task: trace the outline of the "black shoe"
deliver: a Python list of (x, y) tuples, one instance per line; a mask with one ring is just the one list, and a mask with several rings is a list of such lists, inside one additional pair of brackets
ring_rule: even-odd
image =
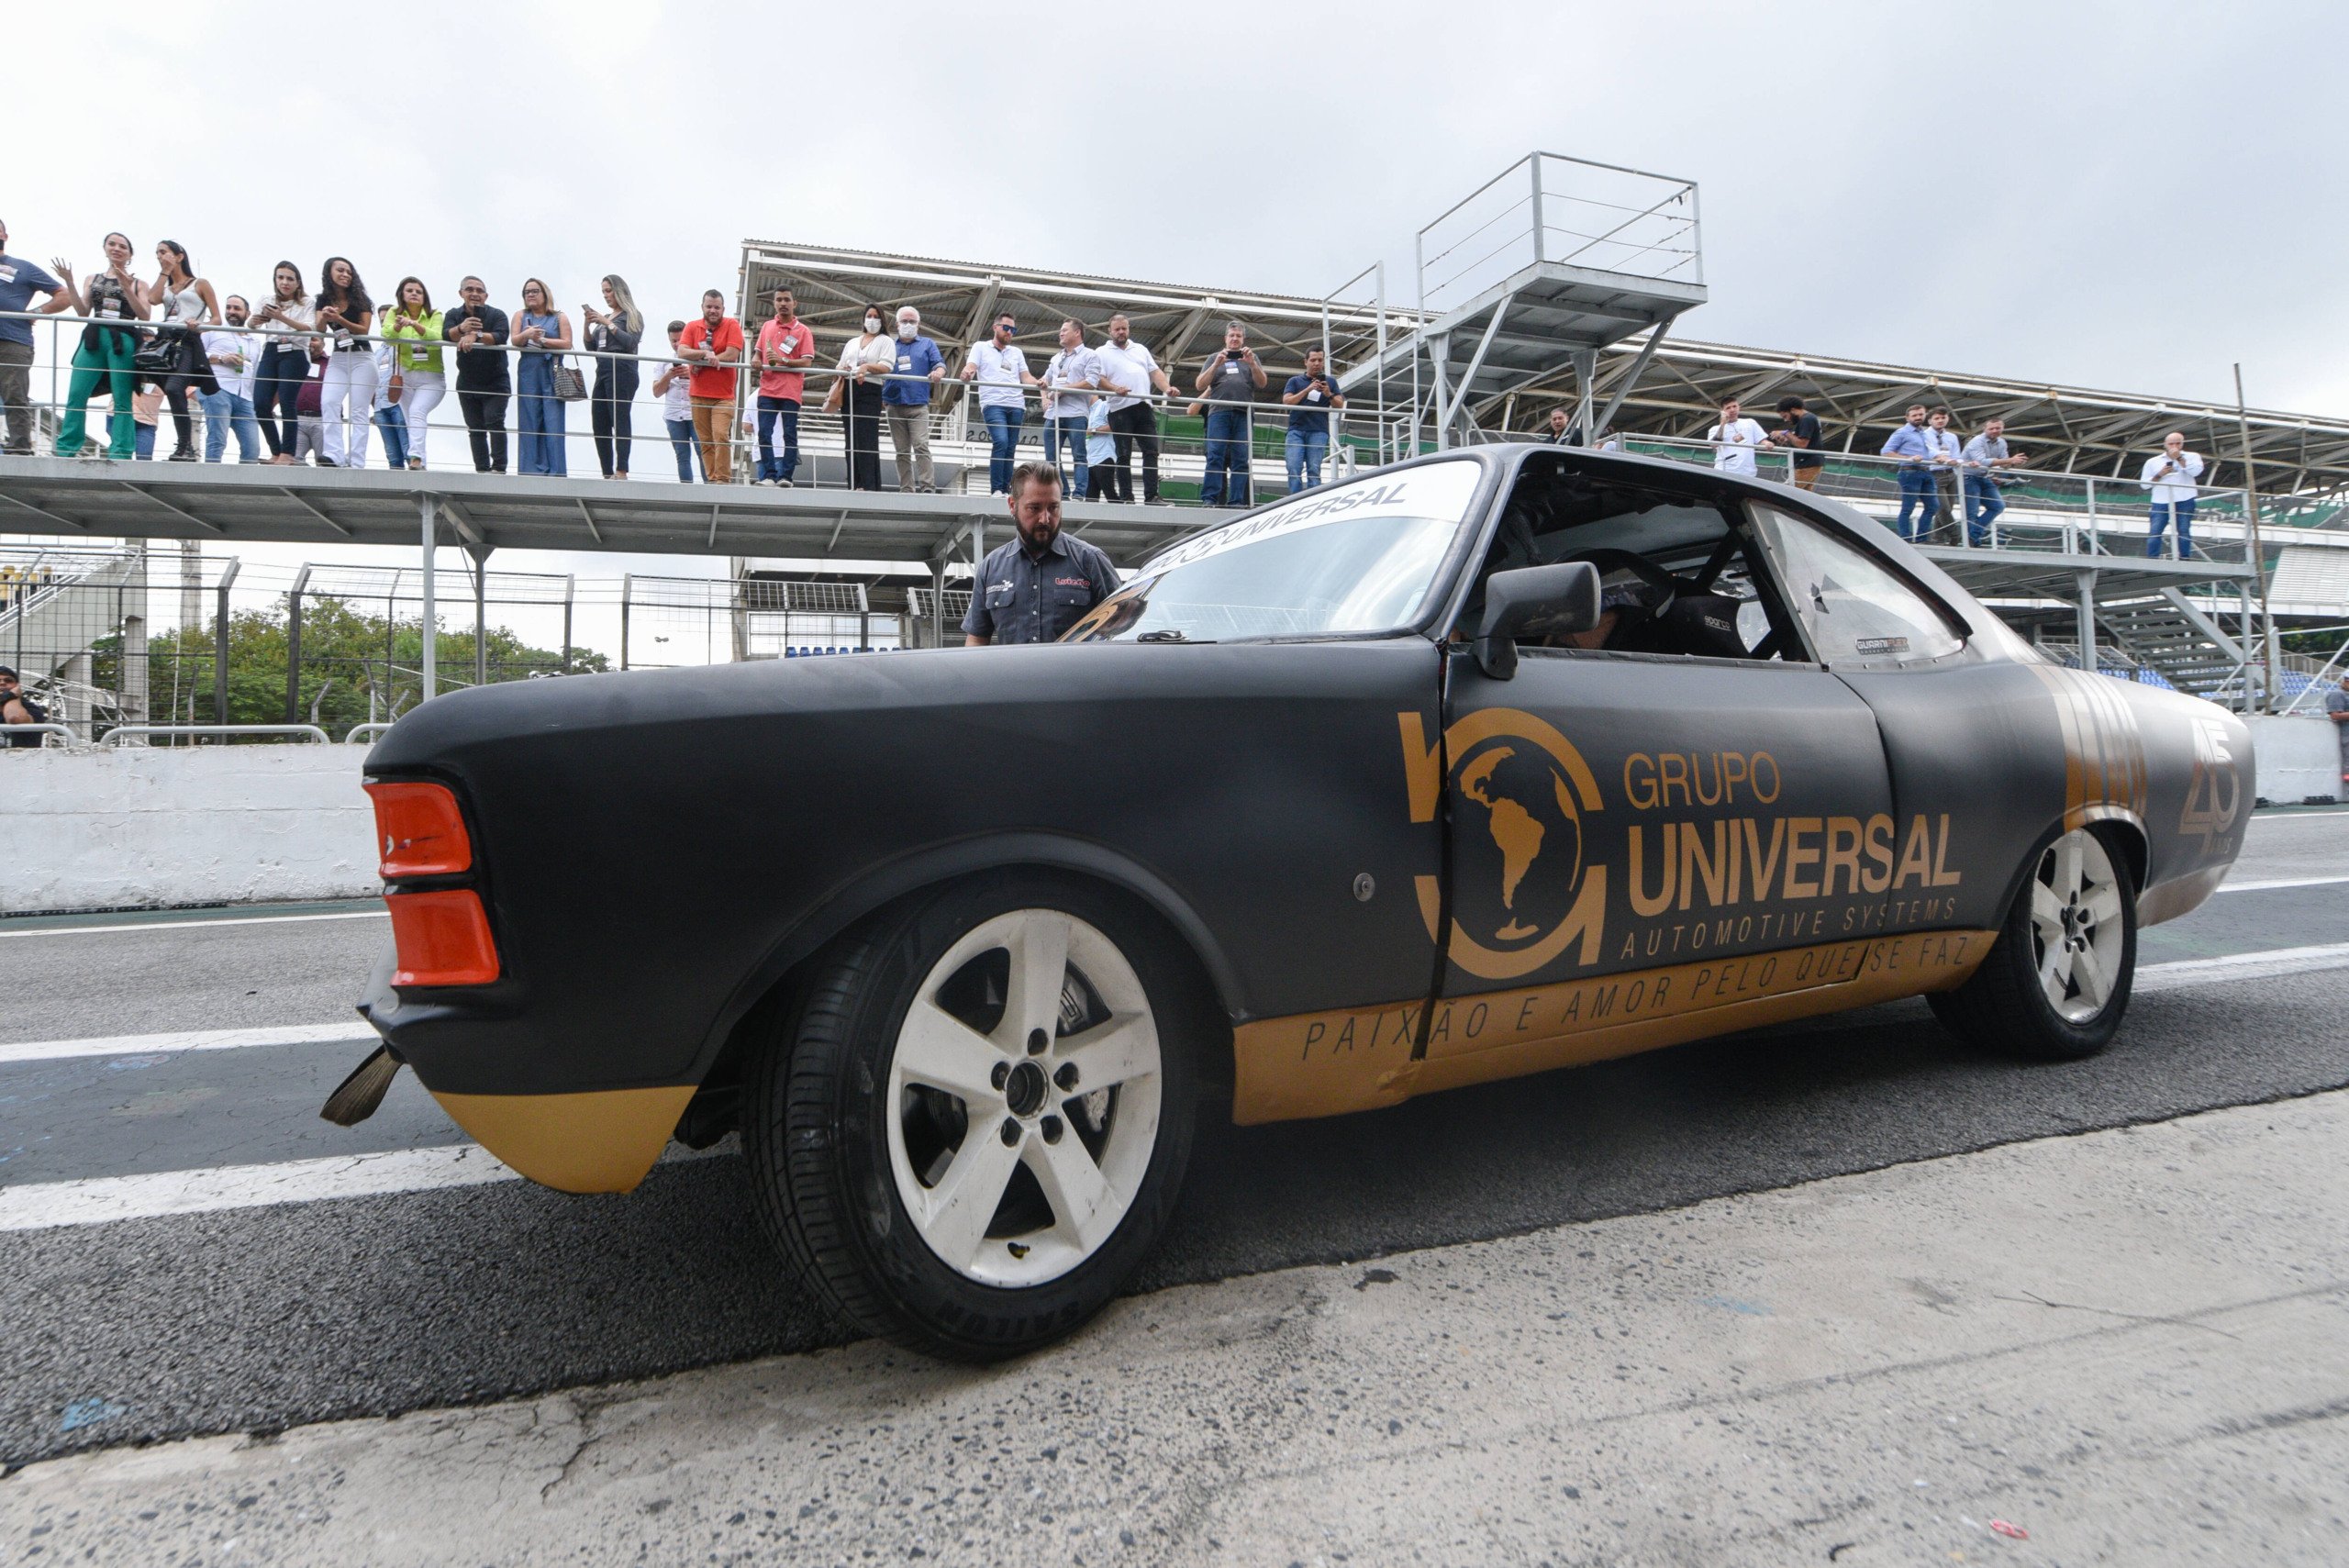
[(165, 461), (173, 462), (195, 462), (199, 461), (198, 456), (193, 450), (180, 449), (172, 452)]

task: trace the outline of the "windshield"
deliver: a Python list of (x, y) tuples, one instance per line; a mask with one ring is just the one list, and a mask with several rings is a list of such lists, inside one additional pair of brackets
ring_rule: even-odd
[(1466, 515), (1481, 473), (1473, 460), (1435, 463), (1319, 488), (1163, 551), (1144, 565), (1135, 579), (1074, 626), (1063, 640), (1141, 639), (1204, 640), (1391, 630), (1416, 619)]

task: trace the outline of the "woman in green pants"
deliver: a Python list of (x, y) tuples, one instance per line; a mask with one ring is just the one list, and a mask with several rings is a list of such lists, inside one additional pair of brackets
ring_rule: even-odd
[(59, 268), (76, 313), (92, 318), (72, 358), (67, 410), (61, 425), (55, 450), (60, 457), (78, 456), (83, 448), (87, 403), (104, 384), (112, 405), (108, 459), (129, 462), (134, 456), (132, 360), (139, 339), (128, 322), (146, 319), (149, 310), (145, 290), (130, 269), (134, 248), (124, 235), (110, 232), (103, 241), (108, 265), (92, 278), (85, 291), (77, 286), (70, 269)]

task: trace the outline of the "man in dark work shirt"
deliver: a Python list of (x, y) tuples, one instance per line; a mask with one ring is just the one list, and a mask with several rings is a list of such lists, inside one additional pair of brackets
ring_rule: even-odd
[(506, 312), (487, 303), (487, 289), (480, 278), (468, 275), (460, 286), (462, 303), (444, 315), (443, 337), (456, 346), (456, 393), (467, 428), (476, 472), (504, 473), (507, 468), (507, 440), (505, 423), (511, 386), (506, 345), (509, 336), (509, 321)]
[(1010, 498), (1016, 537), (987, 554), (974, 584), (970, 608), (963, 623), (968, 647), (1054, 641), (1120, 585), (1116, 569), (1100, 549), (1060, 533), (1061, 482), (1057, 468), (1046, 462), (1022, 463), (1012, 474)]

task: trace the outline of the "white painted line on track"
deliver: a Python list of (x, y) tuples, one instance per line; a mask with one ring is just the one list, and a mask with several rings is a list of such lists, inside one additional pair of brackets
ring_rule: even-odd
[(2272, 950), (2210, 958), (2174, 961), (2139, 967), (2132, 989), (2143, 991), (2168, 989), (2210, 983), (2263, 978), (2349, 967), (2349, 942)]
[(2349, 882), (2349, 874), (2299, 878), (2289, 878), (2224, 884), (2215, 891), (2221, 894), (2255, 892), (2337, 884)]
[(297, 915), (149, 921), (122, 924), (48, 927), (31, 929), (11, 930), (0, 927), (0, 939), (71, 936), (149, 930), (170, 930), (231, 926), (255, 926), (266, 924), (388, 918), (388, 910), (372, 910)]
[(93, 1038), (75, 1040), (0, 1043), (0, 1065), (29, 1062), (118, 1055), (139, 1055), (289, 1045), (373, 1042), (378, 1037), (363, 1021), (356, 1019), (330, 1023)]
[(478, 1184), (522, 1178), (475, 1144), (268, 1163), (0, 1187), (0, 1231), (38, 1229)]

